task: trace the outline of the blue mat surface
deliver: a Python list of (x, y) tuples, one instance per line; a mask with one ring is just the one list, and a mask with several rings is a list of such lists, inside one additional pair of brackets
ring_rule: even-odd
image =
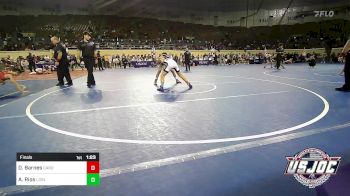
[[(1, 87), (0, 104), (1, 145), (0, 152), (1, 157), (0, 168), (7, 168), (0, 173), (0, 194), (22, 193), (24, 195), (299, 195), (337, 195), (341, 192), (350, 194), (350, 186), (344, 186), (345, 181), (349, 182), (350, 145), (348, 141), (350, 122), (350, 93), (335, 92), (334, 88), (341, 86), (344, 79), (337, 74), (343, 66), (338, 64), (322, 64), (311, 70), (306, 64), (286, 65), (286, 70), (263, 69), (261, 65), (246, 65), (194, 67), (191, 72), (184, 72), (195, 88), (188, 90), (186, 84), (174, 85), (175, 81), (170, 73), (166, 78), (166, 86), (170, 90), (165, 93), (156, 92), (153, 82), (156, 70), (151, 68), (116, 70), (109, 70), (95, 73), (97, 85), (91, 89), (86, 88), (86, 77), (76, 79), (73, 86), (69, 88), (53, 87), (56, 81), (24, 81), (31, 93), (27, 96), (13, 95), (5, 96), (13, 91), (12, 87), (7, 85)], [(27, 187), (15, 186), (15, 153), (26, 152), (99, 152), (101, 157), (101, 185), (97, 187)], [(322, 186), (311, 190), (297, 182), (294, 177), (283, 175), (287, 162), (285, 156), (292, 156), (308, 147), (320, 148), (332, 156), (342, 156), (339, 172)]]

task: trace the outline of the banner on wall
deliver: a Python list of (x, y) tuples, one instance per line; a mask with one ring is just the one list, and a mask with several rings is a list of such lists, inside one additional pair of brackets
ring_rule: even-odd
[(145, 67), (150, 67), (155, 66), (155, 62), (151, 61), (132, 61), (130, 62), (132, 66), (136, 68)]
[(212, 63), (212, 61), (208, 60), (196, 60), (193, 62), (197, 65), (211, 65)]

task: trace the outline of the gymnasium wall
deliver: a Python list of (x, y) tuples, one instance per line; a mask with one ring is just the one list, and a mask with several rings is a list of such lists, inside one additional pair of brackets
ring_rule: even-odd
[[(52, 56), (54, 51), (50, 50), (36, 50), (34, 51), (0, 51), (0, 58), (3, 58), (8, 56), (9, 54), (11, 58), (16, 58), (19, 56), (26, 57), (30, 53), (35, 54), (33, 55), (40, 56), (45, 55)], [(149, 50), (100, 50), (102, 56), (103, 55), (124, 55), (122, 54), (129, 55), (146, 55), (151, 53), (151, 51)], [(251, 54), (264, 53), (264, 50), (246, 50), (248, 51), (240, 50), (220, 50), (222, 51), (216, 53), (223, 54), (238, 54), (249, 53)], [(166, 52), (170, 54), (177, 55), (183, 54), (184, 51), (180, 50), (157, 50), (156, 53), (157, 55), (163, 53), (161, 52)], [(202, 55), (211, 53), (213, 51), (207, 50), (191, 50), (191, 53), (196, 56), (197, 55)], [(312, 53), (314, 52), (320, 54), (324, 54), (326, 49), (322, 48), (317, 48), (315, 49), (306, 49), (305, 51), (308, 53)], [(287, 49), (284, 51), (291, 53), (297, 53), (301, 54), (303, 50), (301, 49)], [(334, 48), (331, 50), (337, 54), (343, 49), (341, 48)], [(69, 50), (68, 53), (76, 55), (78, 54), (78, 50)], [(266, 50), (270, 53), (274, 53), (275, 50)]]
[[(240, 11), (210, 12), (205, 11), (189, 10), (174, 7), (163, 12), (130, 12), (124, 16), (133, 17), (149, 18), (194, 24), (198, 24), (220, 26), (230, 26), (254, 27), (258, 26), (287, 25), (300, 24), (308, 22), (318, 22), (326, 20), (339, 19), (344, 19), (349, 20), (350, 16), (349, 1), (344, 0), (343, 2), (325, 3), (321, 1), (318, 5), (300, 6), (292, 6), (287, 10), (284, 8), (288, 5), (288, 1), (282, 2), (283, 8), (266, 8), (258, 10), (258, 3), (254, 1), (250, 1), (248, 9), (244, 8)], [(69, 9), (44, 9), (41, 7), (32, 7), (30, 8), (18, 6), (16, 4), (12, 5), (13, 9), (4, 9), (5, 5), (11, 2), (7, 2), (4, 4), (0, 2), (0, 16), (13, 15), (33, 15), (37, 16), (44, 15), (90, 15), (92, 7), (86, 5), (82, 5), (77, 7), (73, 7)], [(334, 11), (335, 13), (333, 17), (326, 16), (316, 17), (314, 11)], [(103, 15), (115, 15), (116, 13), (114, 9), (109, 9), (102, 12), (97, 12), (94, 14)]]
[[(222, 26), (232, 26), (251, 27), (262, 26), (285, 25), (301, 24), (309, 22), (318, 22), (327, 20), (342, 19), (350, 20), (350, 12), (347, 8), (349, 3), (334, 3), (330, 4), (326, 4), (313, 6), (292, 7), (287, 10), (285, 8), (281, 9), (262, 9), (258, 11), (250, 7), (247, 12), (246, 10), (231, 12), (192, 12), (181, 10), (179, 10), (169, 16), (161, 16), (149, 15), (151, 16), (144, 15), (144, 17), (173, 21), (207, 25)], [(337, 13), (331, 17), (324, 16), (320, 17), (315, 17), (314, 10), (330, 11), (334, 11)], [(283, 17), (285, 10), (286, 12), (285, 16)], [(248, 12), (248, 19), (246, 17)]]

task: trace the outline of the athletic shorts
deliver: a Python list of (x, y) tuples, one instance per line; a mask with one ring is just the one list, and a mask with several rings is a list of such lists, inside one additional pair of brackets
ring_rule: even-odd
[(169, 72), (173, 69), (177, 72), (180, 72), (180, 69), (178, 65), (167, 65), (165, 69), (163, 70), (168, 73)]
[(5, 80), (5, 74), (7, 73), (4, 72), (0, 72), (0, 80)]
[(165, 66), (164, 64), (158, 64), (157, 66), (158, 70), (163, 70)]

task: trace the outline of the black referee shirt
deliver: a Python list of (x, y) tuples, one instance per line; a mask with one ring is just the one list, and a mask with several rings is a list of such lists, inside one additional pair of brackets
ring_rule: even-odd
[(184, 54), (186, 63), (187, 62), (190, 62), (191, 58), (191, 53), (188, 51), (187, 50)]
[(64, 65), (68, 63), (67, 52), (65, 46), (60, 43), (59, 43), (55, 46), (54, 51), (54, 57), (57, 61), (58, 55), (60, 53), (62, 53), (62, 57), (60, 61), (59, 62), (60, 65)]
[(83, 59), (88, 59), (90, 60), (95, 58), (94, 55), (95, 49), (96, 51), (96, 46), (94, 42), (91, 41), (87, 42), (82, 41), (79, 45), (78, 48), (78, 49), (82, 51), (82, 55)]

